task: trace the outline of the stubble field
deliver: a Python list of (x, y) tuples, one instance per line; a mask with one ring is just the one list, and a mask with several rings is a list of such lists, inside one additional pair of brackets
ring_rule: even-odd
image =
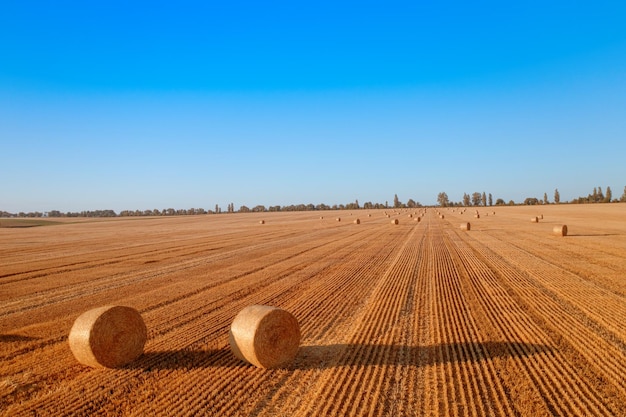
[[(232, 214), (181, 217), (100, 219), (26, 228), (0, 228), (0, 416), (40, 415), (337, 416), (626, 416), (626, 204), (479, 208), (480, 218), (474, 218), (474, 211), (429, 210), (386, 210), (391, 218), (376, 210)], [(74, 320), (88, 309), (111, 304), (132, 306), (141, 313), (149, 330), (144, 355), (121, 369), (94, 369), (80, 365), (73, 357), (66, 340)], [(283, 369), (262, 370), (236, 360), (228, 347), (228, 329), (237, 312), (251, 304), (268, 304), (290, 311), (300, 323), (303, 338), (297, 358)], [(552, 227), (566, 223), (569, 236), (555, 236)], [(461, 222), (471, 222), (471, 231), (462, 231)], [(529, 220), (543, 214), (537, 224)]]

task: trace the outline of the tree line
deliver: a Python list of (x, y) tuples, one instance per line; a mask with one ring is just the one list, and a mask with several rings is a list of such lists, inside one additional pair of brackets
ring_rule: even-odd
[[(465, 206), (494, 206), (492, 193), (487, 194), (484, 192), (475, 192), (471, 195), (464, 193), (462, 200), (457, 202), (450, 201), (446, 192), (439, 192), (437, 199), (438, 205), (442, 207)], [(624, 191), (620, 199), (614, 199), (612, 193), (611, 189), (608, 185), (604, 194), (601, 187), (594, 187), (593, 192), (585, 197), (580, 197), (572, 199), (568, 204), (606, 203), (626, 202), (626, 185)], [(535, 197), (528, 197), (520, 204), (528, 205), (551, 204), (547, 193), (544, 193), (543, 199), (539, 199)], [(502, 199), (498, 198), (495, 202), (495, 206), (506, 205), (517, 205), (512, 199), (507, 203)], [(552, 203), (561, 204), (559, 189), (555, 189)]]
[[(0, 210), (0, 217), (25, 217), (29, 218), (48, 217), (124, 217), (197, 215), (231, 213), (309, 211), (338, 210), (409, 208), (424, 207), (420, 203), (411, 198), (404, 204), (395, 193), (391, 206), (388, 202), (382, 203), (365, 202), (361, 207), (358, 200), (345, 204), (326, 205), (322, 203), (318, 204), (277, 205), (267, 207), (263, 205), (257, 205), (251, 208), (242, 204), (236, 211), (234, 203), (229, 203), (225, 211), (216, 203), (214, 209), (195, 208), (181, 209), (168, 208), (162, 209), (132, 210), (123, 210), (118, 213), (111, 209), (75, 212), (62, 212), (58, 210), (13, 213)], [(468, 206), (488, 206), (517, 205), (513, 200), (506, 202), (500, 198), (494, 200), (492, 194), (484, 192), (464, 193), (462, 199), (456, 202), (450, 200), (446, 192), (440, 192), (437, 197), (437, 204), (442, 207)], [(613, 198), (612, 190), (607, 185), (605, 193), (601, 187), (594, 187), (593, 192), (587, 195), (572, 199), (569, 203), (574, 204), (626, 202), (626, 185), (622, 195), (619, 199)], [(561, 203), (559, 190), (555, 188), (552, 202), (549, 201), (547, 193), (544, 193), (543, 199), (532, 197), (525, 198), (522, 204), (527, 205)]]

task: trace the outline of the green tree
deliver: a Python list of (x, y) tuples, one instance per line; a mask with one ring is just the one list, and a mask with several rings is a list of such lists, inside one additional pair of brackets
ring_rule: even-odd
[(474, 192), (472, 195), (472, 204), (475, 206), (479, 206), (481, 201), (481, 193), (477, 192)]
[(471, 199), (469, 194), (465, 193), (464, 192), (463, 199), (463, 205), (466, 206), (470, 206)]
[(624, 191), (621, 197), (620, 198), (620, 202), (626, 202), (626, 185), (624, 188)]
[(483, 206), (487, 206), (487, 199), (486, 194), (484, 191), (481, 196), (481, 201)]
[(559, 204), (560, 202), (560, 194), (558, 190), (559, 189), (555, 189), (554, 194), (554, 202), (555, 204)]
[(607, 186), (606, 190), (606, 194), (605, 197), (604, 202), (610, 203), (612, 199), (612, 192), (610, 186)]
[(440, 192), (438, 195), (437, 200), (440, 206), (442, 207), (446, 207), (449, 205), (449, 201), (448, 196), (445, 192)]
[(489, 206), (493, 206), (493, 198), (491, 193), (490, 192), (488, 196)]
[(402, 205), (401, 204), (398, 198), (397, 194), (394, 194), (393, 206), (394, 208), (398, 208)]
[(596, 202), (604, 202), (604, 195), (601, 187), (598, 187), (598, 191), (597, 198)]
[(549, 204), (547, 193), (544, 193), (544, 195), (543, 200), (544, 204)]

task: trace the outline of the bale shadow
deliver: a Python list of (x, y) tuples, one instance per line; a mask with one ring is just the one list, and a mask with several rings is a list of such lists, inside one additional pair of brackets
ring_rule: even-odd
[(0, 343), (18, 342), (22, 342), (36, 340), (39, 338), (28, 336), (9, 334), (0, 334)]
[[(550, 346), (517, 342), (470, 342), (468, 343), (452, 343), (427, 346), (384, 345), (380, 344), (342, 344), (301, 346), (295, 359), (281, 369), (290, 370), (304, 370), (367, 366), (407, 366), (418, 367), (449, 363), (473, 362), (475, 363), (496, 358), (519, 357), (529, 357), (539, 353), (553, 351)], [(148, 372), (153, 370), (166, 369), (231, 368), (245, 368), (253, 366), (241, 361), (234, 357), (229, 348), (208, 350), (180, 350), (147, 352), (123, 368), (142, 369)]]

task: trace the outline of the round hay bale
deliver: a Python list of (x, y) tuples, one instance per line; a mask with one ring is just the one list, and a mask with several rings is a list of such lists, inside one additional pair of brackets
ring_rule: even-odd
[(324, 219), (324, 217), (322, 216), (320, 216), (320, 219)]
[(301, 335), (297, 319), (289, 312), (272, 306), (252, 305), (241, 310), (234, 319), (229, 330), (229, 341), (232, 352), (238, 358), (260, 368), (273, 368), (282, 366), (294, 359), (298, 352)]
[(413, 217), (413, 214), (408, 214), (408, 217), (411, 218)]
[(416, 217), (416, 221), (420, 222), (421, 221), (421, 217)]
[(553, 229), (553, 233), (560, 236), (567, 236), (568, 230), (567, 225), (562, 225), (558, 226), (554, 226)]
[(480, 219), (480, 214), (477, 213), (473, 216), (478, 219), (479, 217)]
[(539, 217), (541, 218), (539, 219), (543, 219), (544, 218), (542, 213)]
[(391, 224), (398, 225), (396, 224), (400, 224), (399, 223), (398, 219), (393, 219), (391, 222)]
[(360, 219), (356, 218), (358, 219), (355, 219), (353, 223), (356, 224), (360, 224)]
[(105, 306), (90, 310), (80, 315), (75, 321), (71, 329), (68, 340), (71, 351), (75, 357), (81, 364), (93, 367), (100, 367), (113, 368), (120, 367), (134, 360), (142, 354), (147, 337), (147, 329), (139, 312), (131, 307), (121, 306)]
[(265, 224), (265, 221), (264, 220), (260, 220), (259, 223), (261, 224)]
[(470, 231), (471, 227), (470, 223), (468, 222), (463, 222), (465, 223), (461, 223), (460, 227), (461, 229), (466, 231)]
[(531, 222), (536, 223), (538, 223), (539, 219), (538, 217), (532, 217), (531, 220)]
[(445, 217), (442, 213), (440, 216), (440, 219), (444, 219)]
[(340, 216), (339, 218), (338, 216), (336, 219), (337, 222), (340, 222), (341, 220)]

